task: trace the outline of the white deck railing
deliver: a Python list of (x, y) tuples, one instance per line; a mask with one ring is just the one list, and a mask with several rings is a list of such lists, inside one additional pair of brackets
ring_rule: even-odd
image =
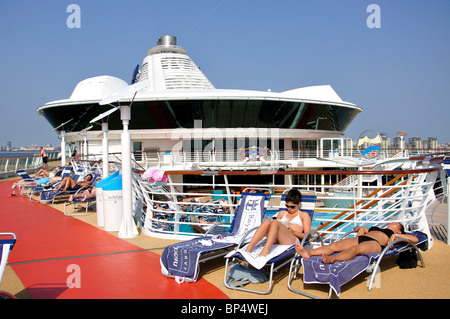
[[(40, 167), (42, 164), (42, 159), (39, 155), (23, 156), (19, 156), (20, 153), (18, 153), (18, 156), (4, 157), (0, 157), (0, 173), (4, 175), (11, 173), (14, 177), (14, 171), (22, 169), (26, 170), (29, 169), (34, 169)], [(48, 152), (47, 154), (50, 161), (55, 160), (58, 154), (57, 152)]]
[[(430, 168), (429, 169), (402, 171), (380, 171), (330, 172), (333, 174), (342, 174), (355, 175), (359, 179), (368, 174), (386, 178), (390, 176), (390, 180), (381, 186), (371, 186), (362, 182), (353, 184), (351, 187), (334, 185), (262, 184), (232, 184), (227, 181), (233, 175), (248, 176), (249, 182), (253, 176), (261, 175), (261, 172), (229, 172), (189, 171), (167, 172), (169, 179), (167, 185), (152, 185), (138, 176), (134, 179), (135, 205), (135, 215), (143, 232), (150, 236), (166, 238), (184, 238), (191, 236), (200, 235), (195, 229), (207, 229), (211, 227), (211, 222), (231, 222), (233, 214), (239, 202), (240, 191), (244, 188), (264, 188), (272, 194), (268, 209), (269, 215), (279, 209), (281, 194), (285, 189), (297, 188), (301, 191), (314, 191), (317, 195), (317, 202), (312, 226), (317, 229), (330, 241), (358, 225), (370, 226), (375, 225), (384, 226), (393, 221), (398, 221), (408, 225), (409, 230), (421, 230), (430, 236), (425, 214), (427, 206), (435, 196), (432, 188), (439, 177), (440, 168)], [(203, 183), (188, 183), (176, 182), (178, 175), (188, 175), (190, 174), (202, 175), (210, 181)], [(299, 171), (290, 172), (271, 172), (275, 175), (284, 175), (286, 180), (293, 180), (292, 176), (301, 175), (322, 175), (331, 173), (322, 171), (313, 172)], [(222, 198), (227, 201), (226, 205), (219, 203)]]

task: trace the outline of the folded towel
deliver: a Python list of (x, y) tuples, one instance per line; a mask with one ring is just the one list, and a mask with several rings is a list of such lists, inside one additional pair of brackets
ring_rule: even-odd
[(229, 258), (239, 254), (248, 261), (251, 265), (257, 269), (261, 269), (267, 262), (273, 258), (278, 256), (284, 252), (293, 245), (273, 245), (270, 250), (269, 254), (266, 256), (258, 256), (262, 250), (264, 246), (266, 241), (262, 240), (255, 246), (251, 253), (244, 251), (248, 245), (244, 246), (244, 247), (237, 250), (231, 252), (226, 255), (225, 258)]
[(367, 254), (354, 257), (351, 261), (337, 262), (330, 264), (324, 264), (322, 260), (321, 256), (313, 256), (309, 259), (302, 259), (301, 261), (304, 268), (304, 275), (303, 282), (307, 284), (329, 284), (338, 297), (341, 291), (341, 286), (350, 281), (368, 268), (373, 258), (377, 257), (381, 254)]
[[(214, 236), (213, 236), (211, 240), (218, 243), (222, 243), (239, 244), (242, 239), (243, 235), (230, 236), (216, 235)], [(246, 241), (248, 242), (251, 238), (250, 238)]]
[(161, 272), (166, 276), (170, 275), (187, 278), (191, 281), (196, 281), (198, 277), (198, 261), (201, 255), (210, 251), (214, 251), (232, 246), (232, 244), (222, 243), (217, 243), (211, 240), (211, 237), (202, 237), (198, 239), (194, 239), (170, 245), (165, 248), (160, 259), (161, 267)]
[(164, 170), (152, 169), (147, 169), (142, 176), (143, 178), (148, 179), (150, 183), (154, 183), (158, 182), (162, 183), (166, 183), (168, 179), (168, 176), (166, 175)]

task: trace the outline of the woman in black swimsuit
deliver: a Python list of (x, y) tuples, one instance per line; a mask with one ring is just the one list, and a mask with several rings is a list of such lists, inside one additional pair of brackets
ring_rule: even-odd
[[(397, 222), (393, 222), (388, 225), (386, 229), (375, 227), (368, 228), (358, 226), (354, 228), (357, 230), (357, 236), (353, 238), (346, 238), (326, 246), (311, 250), (307, 250), (299, 244), (296, 245), (296, 252), (302, 257), (308, 259), (312, 256), (322, 256), (323, 262), (328, 263), (350, 260), (356, 256), (369, 253), (380, 253), (386, 246), (397, 238), (404, 238), (409, 240), (414, 243), (418, 243), (418, 239), (415, 236), (404, 234), (404, 230), (403, 225)], [(339, 253), (332, 257), (331, 255), (335, 253)]]

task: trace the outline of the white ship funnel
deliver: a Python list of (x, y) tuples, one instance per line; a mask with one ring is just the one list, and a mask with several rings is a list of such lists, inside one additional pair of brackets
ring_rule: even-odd
[(138, 82), (149, 80), (151, 84), (148, 90), (168, 90), (191, 89), (214, 89), (214, 87), (204, 74), (186, 53), (185, 49), (176, 45), (176, 37), (168, 35), (164, 35), (158, 40), (157, 45), (149, 50), (147, 55), (144, 59), (137, 78)]

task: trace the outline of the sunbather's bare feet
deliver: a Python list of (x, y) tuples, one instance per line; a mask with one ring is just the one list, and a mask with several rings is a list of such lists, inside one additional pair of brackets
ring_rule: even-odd
[(70, 195), (69, 199), (67, 200), (70, 202), (74, 201), (73, 200), (73, 195)]
[(323, 252), (322, 254), (322, 260), (324, 264), (330, 264), (334, 262), (333, 259), (335, 259), (331, 256), (326, 256)]
[(84, 196), (81, 200), (82, 202), (86, 201), (87, 197), (88, 196)]
[(260, 253), (259, 256), (264, 257), (268, 256), (269, 252), (270, 254), (270, 250), (271, 249), (267, 250), (264, 248), (263, 248)]
[(301, 257), (306, 259), (310, 259), (310, 257), (306, 249), (298, 243), (296, 243), (295, 249), (296, 251)]

